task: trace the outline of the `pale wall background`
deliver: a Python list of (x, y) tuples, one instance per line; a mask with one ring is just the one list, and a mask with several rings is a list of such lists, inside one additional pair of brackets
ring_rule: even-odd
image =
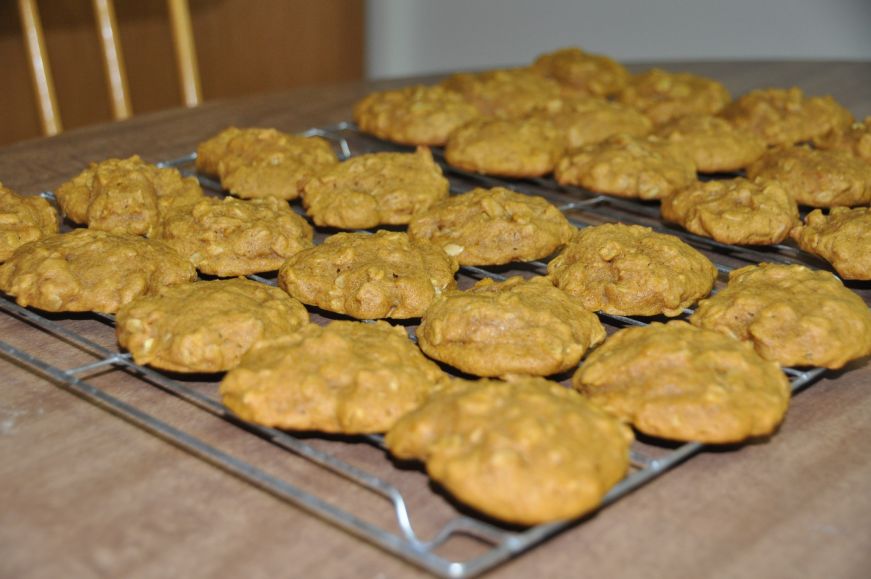
[(852, 59), (871, 60), (871, 0), (497, 0), (367, 0), (367, 77), (378, 78), (529, 63), (537, 54), (570, 44), (626, 61), (706, 59)]

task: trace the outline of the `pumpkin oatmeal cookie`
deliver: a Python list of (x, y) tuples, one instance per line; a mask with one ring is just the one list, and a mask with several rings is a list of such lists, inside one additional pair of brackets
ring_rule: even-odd
[(755, 133), (771, 146), (784, 146), (809, 141), (832, 130), (845, 130), (854, 120), (849, 111), (830, 96), (818, 97), (806, 97), (800, 88), (793, 87), (786, 89), (774, 88), (754, 90), (740, 97), (724, 108), (720, 115), (738, 128)]
[(532, 117), (510, 119), (484, 118), (475, 119), (454, 131), (448, 139), (445, 149), (445, 159), (452, 166), (472, 172), (516, 178), (537, 177), (551, 173), (564, 150), (564, 137), (548, 120)]
[(655, 232), (647, 227), (616, 223), (587, 227), (579, 230), (564, 250), (548, 263), (548, 276), (555, 286), (580, 299), (587, 310), (619, 315), (634, 315), (651, 316), (661, 314), (672, 317), (681, 314), (683, 310), (710, 293), (717, 275), (717, 269), (705, 256), (674, 236)]
[(243, 355), (257, 342), (291, 334), (308, 323), (308, 313), (300, 303), (278, 288), (241, 278), (228, 280), (204, 281), (161, 289), (159, 295), (138, 298), (120, 308), (116, 320), (116, 331), (119, 344), (132, 353), (135, 363), (177, 372), (196, 373), (224, 372), (236, 366)]
[(842, 151), (827, 151), (811, 149), (805, 145), (771, 150), (756, 162), (750, 165), (747, 170), (748, 177), (752, 179), (760, 178), (774, 180), (783, 185), (799, 204), (816, 207), (854, 206), (871, 204), (871, 165)]
[(458, 268), (456, 261), (430, 242), (410, 239), (405, 233), (380, 231), (374, 234), (358, 233), (340, 233), (327, 238), (322, 244), (301, 252), (287, 260), (280, 270), (278, 281), (281, 288), (304, 303), (360, 319), (394, 318), (399, 319), (419, 317), (437, 296), (456, 285), (454, 274)]
[(871, 164), (871, 116), (865, 118), (863, 122), (856, 122), (846, 129), (832, 129), (824, 134), (813, 139), (813, 143), (816, 148), (824, 150), (839, 150), (847, 152)]
[(542, 378), (514, 377), (507, 382), (482, 380), (444, 390), (432, 396), (423, 406), (400, 419), (386, 435), (385, 442), (391, 453), (399, 459), (424, 460), (429, 476), (462, 502), (488, 515), (507, 522), (528, 525), (578, 517), (596, 508), (610, 488), (626, 475), (629, 464), (629, 447), (633, 439), (630, 429), (571, 390)]
[(142, 295), (154, 295), (163, 287), (193, 282), (196, 278), (196, 272), (191, 264), (165, 243), (127, 234), (117, 234), (82, 228), (69, 233), (50, 235), (21, 247), (0, 268), (0, 290), (16, 298), (18, 304), (25, 307), (30, 306), (53, 312), (66, 312), (88, 311), (113, 313), (123, 305)]
[(349, 434), (377, 433), (386, 431), (402, 416), (422, 404), (447, 378), (436, 364), (426, 359), (401, 327), (394, 327), (384, 322), (365, 323), (346, 321), (334, 321), (323, 327), (311, 324), (289, 336), (261, 343), (246, 354), (239, 365), (227, 374), (219, 387), (224, 405), (243, 419), (275, 428)]
[(651, 121), (633, 108), (611, 101), (590, 97), (565, 97), (551, 103), (544, 109), (533, 111), (530, 116), (548, 121), (562, 134), (567, 148), (573, 149), (603, 141), (612, 136), (623, 133), (638, 137), (648, 135), (654, 129)]
[(412, 216), (425, 210), (449, 195), (450, 184), (426, 147), (419, 147), (415, 153), (399, 153), (385, 152), (366, 154), (350, 158), (315, 177), (306, 184), (302, 197), (304, 208), (316, 225), (349, 229), (367, 229), (382, 224), (400, 225), (409, 223)]
[(593, 403), (632, 425), (643, 433), (672, 440), (720, 444), (740, 442), (748, 438), (770, 435), (783, 420), (790, 398), (789, 381), (778, 365), (762, 358), (749, 345), (715, 331), (698, 328), (681, 321), (672, 321), (666, 324), (654, 323), (648, 326), (625, 328), (612, 335), (605, 344), (592, 353), (573, 377), (573, 385)]
[(625, 67), (607, 56), (586, 52), (577, 47), (568, 47), (538, 56), (532, 66), (533, 70), (557, 81), (563, 86), (575, 93), (600, 97), (610, 96), (622, 91), (628, 80), (629, 74)]
[(784, 366), (818, 366), (834, 369), (840, 368), (849, 361), (871, 354), (871, 311), (859, 296), (848, 289), (831, 273), (807, 268), (803, 266), (763, 263), (731, 271), (728, 286), (714, 296), (701, 302), (689, 321), (696, 326), (716, 330), (738, 339), (750, 342), (763, 358), (775, 361)]
[(774, 181), (751, 181), (741, 177), (727, 180), (700, 181), (662, 200), (661, 211), (663, 219), (677, 223), (693, 233), (712, 238), (723, 243), (740, 245), (757, 244), (778, 244), (786, 238), (793, 227), (799, 223), (798, 206), (784, 187)]
[(456, 73), (441, 82), (442, 87), (462, 94), (467, 101), (473, 104), (482, 115), (504, 118), (517, 118), (560, 97), (562, 93), (562, 87), (557, 81), (542, 76), (529, 68), (515, 68), (493, 70), (475, 73)]
[(161, 216), (173, 208), (192, 204), (203, 197), (203, 193), (195, 177), (183, 178), (177, 169), (171, 168), (160, 168), (145, 162), (138, 155), (125, 159), (110, 159), (94, 163), (76, 177), (58, 187), (55, 194), (60, 209), (72, 221), (79, 224), (86, 224), (89, 228), (119, 234), (143, 235), (151, 238), (156, 233)]
[(286, 201), (275, 198), (244, 200), (228, 197), (221, 200), (209, 197), (183, 210), (172, 211), (164, 218), (158, 236), (191, 261), (201, 273), (223, 277), (232, 277), (277, 270), (287, 258), (312, 245), (313, 230), (305, 220), (291, 210)]
[(853, 208), (835, 207), (825, 214), (819, 208), (807, 215), (803, 225), (798, 225), (790, 234), (802, 249), (819, 256), (829, 262), (843, 279), (858, 280), (871, 280), (871, 208), (865, 207)]
[(685, 153), (693, 161), (699, 173), (715, 173), (739, 171), (760, 158), (766, 152), (766, 144), (761, 138), (750, 132), (735, 128), (728, 122), (721, 118), (708, 115), (688, 115), (674, 120), (659, 127), (656, 134), (660, 137), (682, 147)]
[(444, 145), (450, 133), (455, 129), (471, 120), (479, 114), (478, 109), (461, 94), (438, 85), (415, 85), (398, 89), (371, 93), (355, 105), (353, 112), (354, 121), (362, 131), (382, 139), (402, 144), (437, 146)]
[(560, 184), (580, 186), (590, 191), (646, 200), (661, 199), (696, 181), (696, 170), (692, 161), (684, 155), (680, 147), (668, 141), (653, 137), (636, 137), (625, 134), (619, 134), (598, 143), (581, 147), (566, 154), (556, 166), (555, 177)]
[(59, 228), (59, 219), (57, 213), (48, 201), (38, 196), (28, 196), (20, 195), (0, 184), (0, 263), (9, 259), (17, 248), (29, 242), (34, 241), (58, 232)]
[(231, 127), (197, 146), (197, 169), (201, 172), (218, 175), (223, 187), (234, 195), (244, 198), (275, 197), (288, 200), (297, 198), (306, 184), (312, 177), (336, 164), (338, 160), (331, 146), (325, 139), (287, 134), (270, 128), (248, 128), (242, 129)]
[(437, 298), (425, 313), (416, 333), (419, 346), (430, 357), (477, 376), (503, 376), (507, 374), (549, 375), (565, 371), (575, 366), (588, 349), (604, 341), (605, 331), (596, 315), (584, 309), (581, 301), (554, 287), (548, 279), (539, 276), (526, 281), (520, 277), (512, 277), (502, 283), (484, 278), (468, 291), (450, 291)]
[(721, 110), (731, 99), (729, 92), (721, 83), (713, 79), (689, 73), (671, 72), (656, 68), (643, 73), (632, 76), (625, 87), (617, 96), (618, 101), (634, 107), (645, 114), (655, 125), (660, 125), (679, 117), (694, 114), (714, 114)]
[(548, 256), (569, 240), (575, 229), (558, 209), (542, 197), (521, 194), (501, 187), (491, 189), (477, 188), (469, 192), (451, 197), (410, 221), (408, 233), (411, 238), (428, 240), (443, 248), (446, 253), (455, 257), (460, 265), (495, 265), (518, 261), (530, 261)]

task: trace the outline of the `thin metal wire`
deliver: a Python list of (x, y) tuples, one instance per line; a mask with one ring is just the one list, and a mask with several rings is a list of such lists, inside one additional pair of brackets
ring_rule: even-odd
[[(534, 526), (522, 531), (511, 531), (468, 516), (457, 516), (446, 522), (427, 539), (419, 537), (414, 529), (406, 500), (397, 488), (378, 476), (367, 472), (282, 431), (245, 422), (231, 413), (217, 400), (149, 368), (135, 364), (130, 356), (104, 347), (58, 323), (3, 298), (0, 302), (0, 309), (82, 349), (100, 359), (66, 370), (55, 368), (29, 353), (0, 342), (0, 353), (18, 360), (38, 373), (145, 429), (288, 501), (314, 513), (328, 521), (440, 576), (464, 578), (479, 574), (577, 523), (573, 520)], [(356, 515), (269, 474), (153, 417), (82, 380), (79, 376), (99, 369), (117, 369), (132, 375), (250, 433), (258, 436), (384, 498), (391, 504), (399, 534), (362, 520)], [(602, 503), (604, 507), (704, 449), (700, 443), (686, 443), (659, 456), (648, 456), (642, 449), (632, 448), (630, 461), (635, 470), (608, 492)], [(562, 191), (581, 198), (557, 205), (577, 227), (589, 225), (573, 217), (572, 212), (586, 212), (613, 218), (608, 206), (649, 218), (653, 216), (650, 207), (625, 200), (575, 191)], [(718, 255), (724, 254), (748, 261), (791, 261), (793, 249), (776, 247), (771, 253), (722, 245), (705, 238), (683, 234), (685, 239)], [(481, 554), (464, 561), (449, 560), (435, 553), (436, 549), (458, 534), (470, 536), (491, 546)], [(343, 159), (352, 156), (352, 148), (343, 131), (359, 137), (353, 124), (341, 123), (331, 127), (311, 129), (305, 135), (322, 137), (332, 142)], [(545, 180), (514, 183), (469, 173), (465, 178), (522, 190), (529, 187), (549, 187), (551, 191), (562, 189)], [(802, 370), (787, 368), (793, 391), (798, 392), (816, 380), (825, 370), (817, 368)], [(471, 278), (507, 279), (505, 275), (479, 267), (463, 267), (461, 271)], [(599, 314), (604, 320), (616, 326), (647, 325), (645, 321), (626, 316)], [(186, 168), (196, 160), (196, 153), (159, 163), (164, 167)], [(360, 438), (384, 451), (383, 438), (377, 434)], [(94, 319), (109, 325), (114, 324), (114, 316), (96, 313)], [(546, 271), (546, 263), (540, 261), (529, 264), (535, 271)], [(275, 286), (273, 279), (252, 275), (250, 279)], [(218, 183), (198, 175), (201, 182), (220, 191)], [(717, 264), (720, 271), (726, 274), (733, 269), (731, 265)], [(44, 192), (43, 197), (53, 199), (51, 192)]]

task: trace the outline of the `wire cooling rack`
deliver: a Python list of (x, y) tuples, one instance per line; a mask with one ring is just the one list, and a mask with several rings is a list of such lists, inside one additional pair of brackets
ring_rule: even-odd
[[(99, 314), (58, 316), (20, 307), (9, 298), (0, 295), (0, 310), (88, 356), (88, 361), (73, 367), (58, 367), (33, 352), (0, 340), (0, 352), (54, 383), (266, 491), (441, 577), (473, 577), (583, 521), (573, 520), (526, 527), (507, 526), (481, 516), (452, 501), (417, 471), (410, 476), (389, 460), (380, 436), (320, 437), (307, 433), (290, 433), (242, 421), (224, 408), (217, 395), (217, 377), (191, 380), (138, 365), (114, 344), (114, 316)], [(560, 186), (550, 179), (504, 180), (458, 171), (442, 163), (456, 194), (477, 186), (505, 186), (519, 192), (542, 195), (560, 208), (577, 227), (612, 221), (642, 224), (679, 236), (711, 258), (721, 274), (720, 286), (729, 271), (744, 264), (761, 262), (802, 263), (818, 267), (820, 262), (788, 244), (762, 248), (746, 248), (727, 245), (663, 225), (654, 204), (593, 194), (578, 188)], [(356, 497), (361, 489), (381, 500), (380, 514), (372, 517), (372, 508), (361, 509), (359, 500), (338, 500), (334, 493), (308, 489), (293, 477), (275, 474), (267, 466), (233, 452), (161, 417), (159, 411), (132, 403), (105, 386), (117, 372), (178, 399), (236, 428), (241, 436), (254, 436), (280, 450), (287, 460), (303, 461), (321, 476), (330, 472), (347, 493)], [(601, 509), (705, 449), (700, 443), (675, 444), (647, 439), (632, 444), (630, 473), (605, 496)], [(304, 134), (321, 136), (332, 142), (341, 158), (374, 151), (409, 150), (361, 134), (351, 123), (310, 130)], [(543, 274), (547, 263), (541, 261), (493, 268), (463, 267), (458, 274), (467, 285), (486, 276), (500, 281), (510, 275)], [(825, 370), (818, 368), (803, 371), (786, 367), (794, 394), (813, 383)], [(646, 324), (654, 319), (599, 314), (609, 329)], [(425, 502), (437, 501), (445, 506), (437, 523), (415, 513), (433, 509), (420, 507), (421, 495)], [(194, 175), (194, 154), (160, 163)], [(347, 446), (374, 450), (378, 460), (356, 461)], [(220, 184), (198, 175), (205, 188), (222, 195)], [(250, 277), (264, 283), (275, 284), (268, 275)], [(313, 311), (314, 322), (327, 319)], [(409, 334), (414, 338), (414, 326), (408, 326)], [(316, 237), (323, 238), (327, 232), (318, 231)], [(440, 150), (433, 154), (441, 161)]]

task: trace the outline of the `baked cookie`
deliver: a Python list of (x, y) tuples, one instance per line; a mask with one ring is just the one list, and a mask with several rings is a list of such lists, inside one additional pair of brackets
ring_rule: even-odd
[(460, 265), (496, 265), (519, 261), (530, 261), (548, 256), (569, 240), (575, 229), (561, 212), (543, 197), (525, 195), (500, 187), (489, 189), (477, 188), (463, 194), (451, 197), (410, 221), (408, 233), (412, 239), (431, 241), (456, 258)]
[(580, 299), (587, 310), (619, 315), (655, 315), (678, 316), (686, 308), (710, 293), (717, 275), (717, 269), (705, 256), (674, 236), (655, 232), (649, 227), (614, 223), (588, 227), (579, 230), (565, 249), (548, 263), (548, 276), (555, 286)]
[(234, 195), (244, 198), (276, 197), (287, 200), (297, 198), (308, 180), (337, 163), (336, 155), (329, 143), (320, 137), (306, 137), (288, 134), (273, 129), (257, 128), (240, 129), (231, 127), (212, 138), (200, 144), (197, 150), (197, 168), (200, 172), (218, 175), (223, 187)]
[(581, 147), (568, 153), (558, 162), (555, 172), (556, 179), (560, 184), (580, 186), (590, 191), (646, 200), (661, 199), (696, 181), (696, 171), (693, 162), (684, 155), (681, 148), (668, 141), (653, 137), (636, 137), (625, 134), (619, 134), (598, 143)]
[(335, 320), (324, 327), (311, 324), (287, 337), (261, 343), (246, 354), (239, 365), (225, 376), (219, 387), (224, 405), (245, 420), (276, 428), (350, 434), (375, 433), (387, 431), (398, 418), (419, 406), (447, 378), (437, 365), (424, 357), (401, 327), (394, 327), (384, 322), (365, 323)]
[(572, 149), (591, 144), (597, 143), (617, 134), (623, 133), (639, 137), (647, 135), (652, 131), (653, 125), (647, 117), (631, 107), (614, 102), (592, 97), (565, 97), (548, 104), (546, 108), (529, 113), (531, 117), (547, 120), (562, 134), (567, 148)]
[(116, 331), (119, 344), (131, 353), (135, 363), (177, 372), (206, 373), (226, 371), (238, 365), (242, 357), (255, 343), (291, 334), (308, 323), (308, 314), (303, 306), (280, 289), (242, 278), (227, 280), (204, 281), (165, 288), (156, 296), (140, 297), (119, 308), (116, 319)]
[(712, 238), (722, 243), (742, 245), (755, 244), (777, 244), (785, 239), (793, 227), (799, 223), (799, 214), (797, 205), (785, 188), (775, 181), (751, 181), (741, 177), (727, 180), (700, 181), (662, 200), (661, 211), (663, 219), (677, 223), (693, 233)]
[(611, 487), (621, 480), (628, 471), (630, 445), (633, 438), (630, 429), (571, 390), (542, 378), (516, 377), (509, 381), (483, 380), (445, 390), (432, 396), (423, 406), (400, 419), (385, 436), (385, 445), (398, 459), (416, 459), (425, 461), (429, 476), (462, 502), (488, 515), (507, 522), (528, 525), (577, 517), (595, 508)]
[(843, 279), (860, 280), (871, 280), (871, 208), (865, 207), (849, 209), (842, 207), (837, 207), (830, 210), (827, 215), (818, 209), (807, 215), (803, 225), (798, 225), (790, 234), (802, 249), (819, 256), (829, 262)]
[(871, 204), (871, 165), (842, 151), (827, 151), (811, 149), (805, 145), (785, 148), (773, 149), (747, 168), (747, 176), (752, 179), (758, 178), (775, 180), (785, 187), (799, 204), (817, 207), (851, 206)]
[(475, 73), (458, 73), (452, 75), (440, 83), (443, 87), (462, 94), (467, 101), (473, 104), (482, 115), (504, 118), (514, 118), (522, 116), (538, 107), (546, 106), (548, 102), (558, 99), (562, 93), (561, 85), (557, 81), (543, 76), (528, 68), (516, 68), (493, 70)]
[(163, 287), (192, 282), (196, 279), (196, 272), (189, 262), (164, 243), (126, 234), (117, 234), (82, 228), (69, 233), (50, 235), (21, 247), (0, 268), (0, 290), (16, 298), (18, 304), (25, 307), (30, 306), (51, 312), (74, 311), (87, 311), (114, 313), (121, 306), (142, 295), (154, 295)]
[(20, 195), (5, 187), (0, 182), (0, 262), (9, 259), (15, 250), (24, 244), (58, 232), (59, 226), (58, 216), (51, 204), (41, 197)]
[(602, 342), (606, 333), (595, 314), (585, 310), (581, 301), (554, 287), (546, 277), (536, 277), (526, 281), (520, 277), (512, 277), (502, 283), (484, 278), (468, 291), (450, 291), (437, 298), (425, 313), (416, 333), (419, 347), (430, 357), (450, 365), (466, 373), (481, 376), (503, 376), (507, 374), (549, 375), (565, 371), (575, 366), (588, 349)]
[(415, 85), (397, 89), (371, 93), (354, 106), (353, 117), (360, 130), (385, 140), (403, 144), (437, 146), (444, 145), (452, 131), (478, 115), (478, 109), (462, 95), (439, 85)]
[(68, 218), (77, 224), (86, 224), (89, 228), (113, 233), (152, 236), (156, 233), (161, 215), (175, 207), (189, 205), (203, 198), (203, 193), (195, 177), (183, 178), (177, 169), (171, 168), (160, 168), (145, 162), (138, 155), (125, 159), (110, 159), (90, 164), (88, 168), (74, 178), (58, 187), (55, 194), (59, 207)]
[(577, 47), (568, 47), (549, 53), (539, 55), (534, 62), (532, 68), (541, 74), (557, 81), (563, 86), (575, 93), (603, 97), (611, 96), (621, 91), (628, 81), (629, 74), (625, 67), (607, 56), (585, 52)]
[(643, 73), (632, 76), (624, 88), (617, 96), (618, 101), (634, 107), (644, 113), (655, 124), (660, 125), (679, 117), (694, 114), (713, 114), (718, 112), (731, 100), (731, 96), (723, 84), (713, 79), (689, 73), (669, 72), (656, 67)]
[(790, 145), (811, 140), (832, 130), (843, 130), (850, 126), (853, 120), (851, 113), (829, 96), (807, 98), (799, 88), (793, 87), (788, 89), (772, 88), (755, 90), (741, 96), (722, 110), (721, 116), (737, 127), (757, 134), (769, 145)]
[(714, 296), (701, 302), (689, 321), (696, 326), (716, 330), (741, 340), (749, 341), (763, 358), (775, 361), (784, 366), (818, 366), (834, 369), (840, 368), (849, 361), (871, 353), (871, 311), (860, 297), (848, 289), (832, 273), (810, 269), (800, 265), (784, 265), (764, 263), (731, 271), (728, 286)]
[(646, 434), (672, 440), (720, 444), (740, 442), (748, 438), (771, 434), (781, 422), (789, 404), (790, 383), (777, 364), (761, 358), (751, 346), (717, 332), (694, 327), (683, 321), (672, 321), (666, 324), (654, 323), (648, 326), (621, 329), (590, 355), (573, 377), (573, 386), (597, 405)]
[(820, 136), (814, 138), (813, 143), (816, 148), (824, 150), (839, 150), (847, 152), (858, 158), (862, 159), (871, 164), (871, 116), (865, 118), (863, 122), (855, 122), (848, 128), (844, 130), (832, 129)]
[(450, 183), (443, 175), (440, 166), (435, 163), (428, 147), (419, 147), (415, 153), (398, 153), (384, 152), (367, 154), (353, 157), (316, 176), (306, 184), (302, 197), (306, 211), (316, 225), (350, 229), (367, 229), (382, 224), (407, 224), (412, 216), (423, 211), (449, 195)]
[(560, 131), (545, 119), (524, 117), (508, 119), (490, 118), (485, 117), (473, 120), (457, 129), (449, 136), (445, 149), (445, 160), (451, 165), (467, 171), (514, 178), (537, 177), (551, 173), (564, 150), (564, 139)]
[(228, 197), (221, 200), (209, 197), (183, 210), (170, 211), (163, 219), (158, 236), (182, 255), (189, 259), (201, 273), (223, 277), (232, 277), (277, 270), (287, 258), (312, 245), (313, 230), (305, 220), (291, 210), (285, 201), (275, 198), (244, 200)]
[(425, 241), (411, 240), (405, 233), (380, 231), (374, 234), (358, 233), (340, 233), (327, 238), (322, 244), (294, 255), (281, 268), (278, 279), (279, 286), (303, 303), (317, 306), (325, 310), (348, 315), (360, 319), (392, 318), (397, 319), (419, 317), (437, 296), (456, 285), (454, 274), (458, 268), (456, 261), (436, 246)]
[(748, 131), (736, 128), (724, 119), (709, 115), (688, 115), (673, 120), (659, 127), (655, 134), (681, 147), (694, 163), (698, 172), (703, 173), (735, 172), (744, 168), (761, 157), (766, 152), (766, 143), (758, 136)]

